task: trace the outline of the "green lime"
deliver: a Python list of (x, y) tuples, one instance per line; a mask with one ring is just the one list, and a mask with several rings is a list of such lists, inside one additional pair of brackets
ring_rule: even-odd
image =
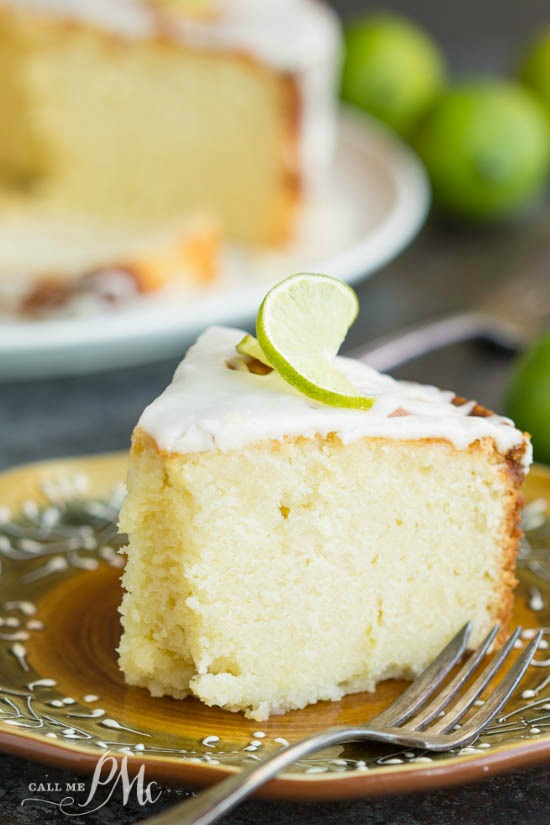
[(543, 109), (532, 94), (515, 83), (486, 80), (467, 83), (456, 87), (445, 94), (424, 121), (417, 136), (416, 145), (431, 177), (435, 202), (448, 211), (472, 219), (492, 219), (512, 213), (529, 203), (545, 183), (550, 161), (550, 135)]
[(535, 457), (540, 461), (550, 463), (550, 334), (546, 334), (532, 349), (518, 359), (513, 372), (508, 392), (507, 411), (518, 427), (531, 433), (532, 437)]
[(355, 292), (341, 280), (323, 275), (301, 273), (290, 277), (279, 283), (268, 292), (259, 309), (256, 326), (259, 345), (270, 363), (287, 382), (308, 397), (332, 406), (369, 409), (375, 401), (362, 395), (338, 367), (335, 357), (358, 312), (358, 301)]
[(256, 338), (255, 339), (252, 335), (246, 334), (236, 346), (236, 350), (240, 354), (259, 361), (267, 366), (271, 366)]
[(547, 113), (550, 117), (550, 25), (547, 25), (530, 45), (520, 67), (520, 79), (537, 94), (546, 107)]
[(342, 83), (342, 95), (344, 99), (366, 110), (400, 133), (409, 135), (442, 90), (445, 80), (445, 64), (441, 51), (428, 34), (405, 18), (387, 13), (380, 13), (361, 18), (349, 25), (345, 33), (346, 52)]

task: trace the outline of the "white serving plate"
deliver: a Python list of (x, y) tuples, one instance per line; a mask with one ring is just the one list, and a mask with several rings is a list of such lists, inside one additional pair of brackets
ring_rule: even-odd
[(296, 271), (314, 271), (333, 275), (352, 283), (371, 274), (399, 253), (418, 231), (425, 219), (430, 201), (428, 182), (422, 166), (413, 153), (392, 134), (364, 115), (345, 109), (340, 117), (340, 131), (332, 178), (322, 196), (307, 206), (295, 242), (283, 251), (265, 253), (233, 248), (225, 252), (224, 276), (216, 285), (179, 303), (159, 297), (119, 311), (87, 317), (62, 318), (40, 321), (0, 321), (0, 380), (22, 379), (86, 373), (150, 362), (181, 353), (203, 328), (213, 323), (234, 324), (249, 322), (255, 315), (260, 299), (271, 284)]

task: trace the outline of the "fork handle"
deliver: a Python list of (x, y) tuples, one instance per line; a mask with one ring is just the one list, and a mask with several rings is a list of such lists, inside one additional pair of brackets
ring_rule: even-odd
[(333, 728), (316, 734), (286, 747), (266, 760), (253, 764), (249, 768), (232, 775), (193, 797), (147, 820), (141, 825), (209, 825), (230, 811), (240, 802), (252, 794), (260, 787), (296, 761), (309, 755), (325, 747), (342, 743), (344, 740), (349, 741), (349, 728)]
[(521, 349), (528, 343), (524, 329), (519, 325), (498, 316), (479, 311), (452, 314), (430, 321), (424, 321), (400, 331), (381, 338), (345, 354), (358, 359), (381, 371), (393, 369), (415, 358), (446, 346), (471, 340), (486, 340), (504, 348), (514, 351)]
[(227, 813), (264, 784), (293, 763), (324, 748), (360, 739), (368, 738), (391, 743), (396, 738), (391, 733), (367, 728), (335, 727), (310, 736), (286, 747), (269, 758), (227, 778), (195, 796), (145, 821), (139, 825), (208, 825)]

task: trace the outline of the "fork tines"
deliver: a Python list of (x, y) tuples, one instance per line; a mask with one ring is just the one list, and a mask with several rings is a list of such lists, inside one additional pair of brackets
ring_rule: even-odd
[(441, 750), (450, 746), (444, 741), (452, 737), (457, 739), (457, 745), (473, 741), (487, 724), (494, 718), (521, 680), (536, 651), (542, 635), (542, 629), (538, 632), (489, 696), (457, 733), (459, 723), (503, 667), (515, 646), (521, 632), (521, 627), (516, 628), (506, 643), (480, 672), (475, 676), (484, 658), (489, 651), (499, 630), (499, 624), (495, 625), (459, 670), (440, 692), (436, 691), (464, 653), (473, 627), (469, 622), (391, 707), (371, 721), (378, 727), (385, 725), (400, 730), (405, 722), (408, 731), (424, 732), (431, 740), (441, 738)]

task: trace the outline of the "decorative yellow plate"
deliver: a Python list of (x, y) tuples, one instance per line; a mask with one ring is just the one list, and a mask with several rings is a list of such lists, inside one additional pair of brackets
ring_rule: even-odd
[[(224, 710), (208, 708), (195, 700), (152, 699), (146, 690), (126, 687), (117, 666), (115, 650), (120, 632), (118, 613), (122, 557), (116, 552), (121, 543), (112, 527), (122, 492), (126, 458), (125, 454), (44, 463), (17, 469), (0, 476), (0, 741), (2, 750), (76, 770), (93, 772), (100, 755), (108, 751), (126, 759), (133, 773), (144, 763), (148, 778), (171, 784), (205, 785), (313, 731), (332, 725), (365, 723), (397, 697), (405, 683), (387, 680), (372, 694), (355, 694), (337, 703), (324, 702), (259, 724)], [(266, 795), (294, 798), (337, 798), (420, 789), (461, 782), (548, 760), (550, 752), (550, 472), (535, 467), (525, 486), (525, 542), (521, 552), (514, 622), (524, 627), (523, 642), (544, 626), (544, 641), (518, 692), (474, 746), (438, 756), (363, 743), (330, 749), (302, 762), (266, 787)]]

